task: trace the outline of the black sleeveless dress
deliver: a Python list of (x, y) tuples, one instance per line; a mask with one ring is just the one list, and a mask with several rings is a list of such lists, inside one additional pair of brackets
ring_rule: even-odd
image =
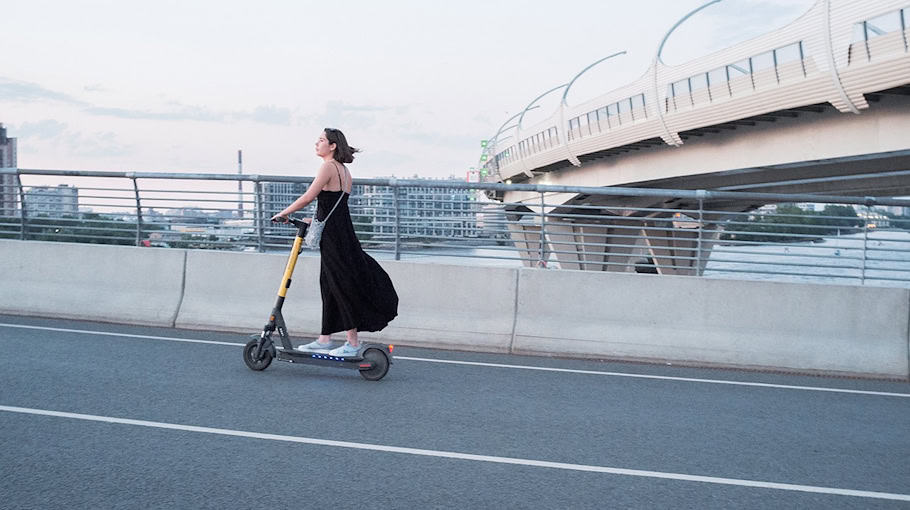
[(320, 221), (324, 220), (339, 199), (339, 194), (345, 194), (325, 225), (320, 242), (321, 262), (320, 283), (323, 307), (321, 334), (326, 335), (355, 328), (359, 331), (373, 332), (381, 330), (397, 316), (398, 296), (388, 275), (376, 261), (364, 251), (356, 237), (348, 205), (349, 195), (342, 191), (332, 191), (322, 190), (318, 196), (317, 217)]

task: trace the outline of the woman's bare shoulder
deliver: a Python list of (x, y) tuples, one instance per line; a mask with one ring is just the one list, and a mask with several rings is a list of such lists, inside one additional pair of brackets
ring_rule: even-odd
[(330, 171), (334, 172), (337, 167), (335, 163), (331, 161), (324, 161), (324, 162), (320, 164), (319, 171), (320, 172), (325, 172)]

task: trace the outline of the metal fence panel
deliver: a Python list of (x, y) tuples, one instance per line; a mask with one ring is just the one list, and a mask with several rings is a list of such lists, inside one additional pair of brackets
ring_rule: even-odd
[[(356, 233), (364, 248), (379, 258), (416, 261), (695, 275), (717, 278), (768, 279), (811, 282), (910, 286), (910, 199), (648, 189), (519, 185), (391, 178), (387, 179), (357, 179), (349, 204)], [(1, 174), (13, 174), (0, 191), (0, 237), (10, 239), (136, 245), (150, 247), (282, 252), (290, 246), (294, 230), (268, 219), (302, 194), (313, 178), (223, 174), (182, 174), (0, 169)], [(312, 215), (314, 204), (297, 214)], [(589, 198), (565, 201), (565, 196)], [(506, 202), (502, 196), (520, 197)]]

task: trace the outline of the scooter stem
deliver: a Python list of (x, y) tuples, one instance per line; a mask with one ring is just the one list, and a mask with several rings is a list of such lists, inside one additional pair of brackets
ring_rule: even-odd
[(282, 298), (286, 297), (287, 290), (290, 285), (292, 275), (300, 252), (303, 239), (298, 234), (295, 238), (282, 280), (281, 285), (278, 292), (278, 296)]

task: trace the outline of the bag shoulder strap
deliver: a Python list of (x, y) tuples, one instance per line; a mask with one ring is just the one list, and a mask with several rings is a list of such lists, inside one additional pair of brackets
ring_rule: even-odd
[(331, 210), (322, 221), (327, 221), (328, 219), (340, 203), (346, 192), (344, 190), (343, 182), (337, 163), (333, 161), (335, 163), (336, 171), (339, 177), (339, 182), (341, 189), (341, 194), (335, 204)]

